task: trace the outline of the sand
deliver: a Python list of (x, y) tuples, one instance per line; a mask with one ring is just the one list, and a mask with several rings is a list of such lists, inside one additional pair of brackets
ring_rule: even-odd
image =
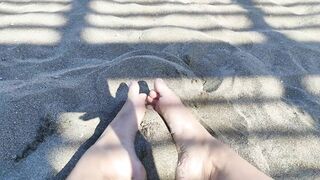
[[(301, 1), (295, 0), (274, 1), (270, 0), (221, 0), (217, 1), (203, 0), (158, 1), (138, 0), (88, 0), (84, 1), (62, 0), (2, 0), (0, 4), (0, 169), (0, 179), (64, 179), (86, 149), (92, 145), (116, 114), (126, 98), (127, 82), (134, 80), (140, 81), (143, 93), (153, 88), (153, 80), (158, 77), (162, 77), (179, 96), (211, 134), (230, 146), (252, 164), (275, 179), (320, 179), (320, 13), (320, 0)], [(136, 139), (136, 152), (148, 171), (148, 179), (173, 179), (177, 158), (177, 153), (166, 126), (154, 111), (148, 110), (142, 124), (142, 129)]]

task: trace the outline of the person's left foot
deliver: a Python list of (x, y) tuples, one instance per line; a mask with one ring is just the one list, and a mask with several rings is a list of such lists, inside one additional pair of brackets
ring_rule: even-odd
[(93, 146), (89, 148), (85, 154), (81, 158), (67, 179), (122, 179), (146, 179), (146, 173), (145, 169), (135, 153), (134, 144), (134, 139), (146, 110), (145, 106), (146, 94), (139, 94), (139, 86), (137, 82), (132, 82), (129, 87), (128, 98), (125, 104), (115, 118), (109, 125), (101, 136)]

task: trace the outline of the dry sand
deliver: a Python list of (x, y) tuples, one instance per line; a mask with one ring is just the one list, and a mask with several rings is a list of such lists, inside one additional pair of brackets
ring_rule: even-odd
[[(82, 1), (64, 0), (0, 0), (0, 179), (61, 179), (65, 177), (86, 149), (92, 144), (118, 111), (126, 97), (127, 88), (124, 83), (133, 80), (141, 80), (142, 91), (146, 91), (153, 86), (153, 78), (162, 77), (190, 108), (209, 132), (230, 146), (251, 163), (275, 179), (316, 179), (320, 177), (320, 0), (285, 0), (281, 1), (267, 0), (182, 0), (178, 1), (164, 0), (86, 0)], [(142, 131), (137, 135), (136, 146), (137, 154), (146, 167), (150, 179), (173, 179), (177, 157), (177, 153), (166, 128), (160, 117), (149, 109), (142, 124)]]

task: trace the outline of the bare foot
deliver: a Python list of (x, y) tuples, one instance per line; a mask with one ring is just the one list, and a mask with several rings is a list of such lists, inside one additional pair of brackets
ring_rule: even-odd
[(176, 178), (179, 179), (255, 179), (267, 179), (268, 177), (244, 160), (228, 147), (210, 135), (203, 126), (199, 123), (188, 109), (184, 106), (179, 97), (175, 95), (173, 91), (167, 87), (163, 80), (156, 78), (154, 90), (152, 90), (147, 98), (148, 103), (152, 105), (157, 112), (162, 116), (170, 131), (175, 142), (179, 154), (178, 157), (178, 163), (176, 173)]
[(67, 179), (117, 179), (121, 180), (128, 179), (146, 179), (146, 173), (145, 169), (135, 153), (134, 144), (134, 139), (141, 121), (145, 113), (145, 106), (146, 94), (139, 94), (139, 86), (137, 82), (132, 82), (129, 88), (128, 99), (120, 111), (115, 118), (109, 125), (101, 136), (93, 146), (89, 148), (85, 154), (81, 158)]

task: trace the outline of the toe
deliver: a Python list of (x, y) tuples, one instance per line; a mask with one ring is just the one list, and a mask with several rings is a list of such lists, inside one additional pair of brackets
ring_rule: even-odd
[(147, 103), (149, 104), (153, 104), (153, 100), (155, 99), (150, 96), (148, 96), (147, 99)]
[(129, 86), (128, 97), (130, 98), (134, 97), (139, 94), (139, 89), (140, 89), (139, 85), (137, 81), (132, 81)]
[(144, 93), (142, 93), (138, 95), (139, 97), (139, 104), (144, 105), (146, 105), (147, 97), (148, 96)]
[(154, 99), (155, 98), (159, 95), (153, 90), (152, 89), (149, 93), (149, 96)]
[(155, 81), (154, 85), (155, 91), (159, 93), (160, 95), (161, 96), (167, 94), (172, 94), (172, 92), (162, 79), (158, 78)]

